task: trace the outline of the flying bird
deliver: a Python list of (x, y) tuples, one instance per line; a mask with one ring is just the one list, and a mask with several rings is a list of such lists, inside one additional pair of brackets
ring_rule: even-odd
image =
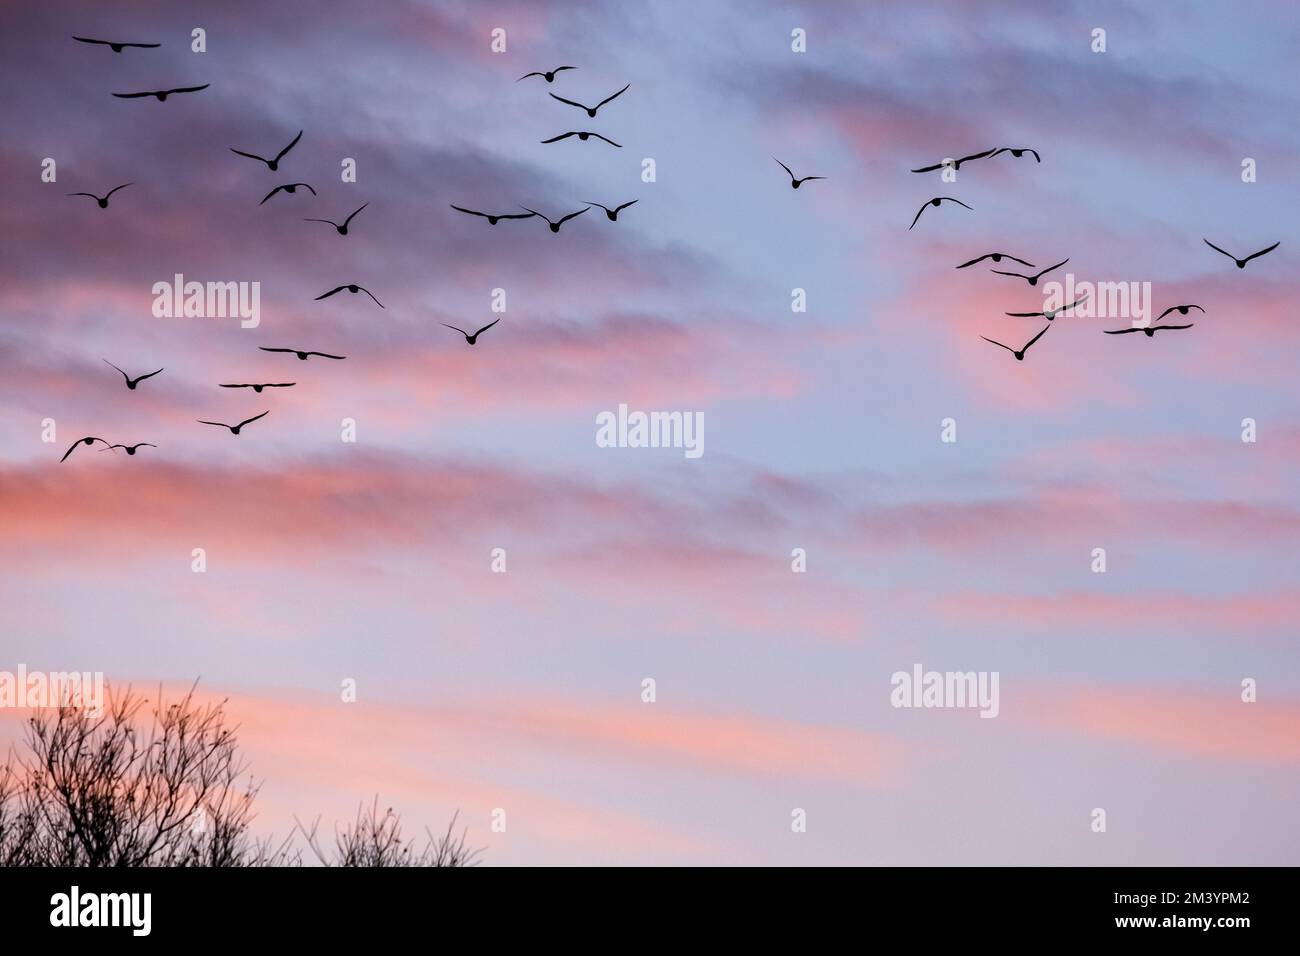
[(66, 460), (79, 445), (84, 444), (88, 446), (93, 444), (96, 440), (109, 446), (109, 444), (106, 440), (93, 436), (89, 436), (77, 440), (67, 451), (61, 459), (61, 463)]
[(472, 346), (476, 343), (478, 336), (502, 320), (499, 318), (471, 334), (457, 327), (443, 323), (444, 326), (459, 332), (465, 337), (468, 344)]
[(605, 210), (607, 217), (609, 221), (617, 221), (617, 217), (619, 212), (640, 201), (638, 200), (632, 200), (616, 207), (612, 209), (596, 202), (587, 202), (588, 206), (597, 206)]
[(622, 148), (621, 145), (597, 133), (586, 131), (571, 131), (540, 142), (544, 144), (549, 144), (563, 140), (576, 135), (580, 140), (585, 141), (590, 137), (595, 137), (604, 141), (615, 147)]
[(563, 217), (558, 221), (552, 221), (547, 217), (530, 209), (520, 206), (533, 215), (542, 218), (547, 222), (552, 233), (558, 234), (563, 223), (580, 215), (589, 210), (589, 206), (574, 213), (569, 214)]
[(1190, 309), (1194, 308), (1204, 313), (1205, 311), (1201, 306), (1192, 304), (1171, 307), (1163, 312), (1156, 319), (1157, 323), (1167, 315), (1176, 310), (1183, 315), (1187, 315)]
[(1072, 309), (1087, 299), (1086, 294), (1085, 296), (1068, 305), (1065, 305), (1055, 310), (1044, 310), (1039, 312), (1021, 313), (1013, 313), (1007, 312), (1006, 315), (1012, 317), (1041, 317), (1045, 318), (1050, 322), (1057, 316)]
[(263, 162), (268, 166), (269, 170), (273, 172), (277, 170), (279, 161), (297, 144), (304, 132), (300, 130), (296, 137), (273, 158), (269, 160), (258, 155), (233, 148), (229, 149), (236, 154)]
[(1026, 280), (1030, 286), (1035, 286), (1039, 278), (1051, 271), (1055, 270), (1069, 261), (1068, 257), (1067, 259), (1045, 269), (1032, 276), (1028, 276), (1017, 273), (994, 270), (990, 270), (995, 274), (1018, 277)]
[(1175, 330), (1192, 328), (1194, 324), (1183, 324), (1181, 325), (1153, 325), (1145, 327), (1133, 327), (1117, 330), (1102, 330), (1107, 334), (1126, 334), (1136, 332), (1143, 332), (1149, 337), (1153, 337), (1157, 331), (1166, 330)]
[(152, 96), (157, 98), (159, 102), (165, 101), (168, 96), (172, 94), (196, 92), (206, 89), (211, 85), (206, 83), (198, 86), (178, 88), (158, 91), (147, 91), (135, 93), (112, 93), (113, 96), (119, 98), (139, 98)]
[(911, 226), (909, 226), (909, 230), (914, 227), (922, 214), (928, 206), (933, 206), (937, 207), (945, 200), (953, 202), (958, 204), (969, 210), (973, 208), (964, 203), (951, 197), (935, 197), (924, 204), (918, 212)]
[(631, 86), (629, 82), (625, 87), (603, 100), (594, 107), (589, 107), (581, 103), (561, 97), (553, 93), (547, 94), (551, 97), (563, 103), (577, 107), (586, 111), (589, 118), (596, 118), (598, 109), (620, 96)]
[(241, 430), (244, 426), (269, 414), (269, 410), (258, 415), (243, 421), (233, 426), (223, 423), (201, 420), (197, 420), (201, 423), (229, 428), (233, 435), (239, 435)]
[(450, 204), (453, 209), (469, 215), (481, 217), (487, 219), (489, 225), (495, 225), (499, 221), (505, 219), (524, 219), (531, 218), (536, 214), (487, 214)]
[(948, 162), (947, 161), (911, 170), (913, 173), (923, 173), (930, 172), (942, 169), (949, 165), (955, 170), (960, 168), (960, 165), (965, 162), (993, 155), (995, 151), (992, 148), (975, 154), (970, 155)]
[(117, 448), (121, 448), (125, 449), (128, 455), (135, 455), (138, 448), (143, 447), (157, 447), (155, 444), (141, 442), (134, 445), (116, 444), (112, 445), (105, 449), (101, 449), (101, 453), (106, 450), (112, 450)]
[(1244, 269), (1247, 263), (1251, 260), (1264, 255), (1276, 248), (1280, 245), (1280, 241), (1243, 259), (1238, 259), (1230, 253), (1203, 238), (1203, 241), (1213, 249), (1233, 259), (1239, 269)]
[(162, 45), (159, 43), (147, 43), (116, 41), (109, 41), (77, 36), (72, 36), (74, 40), (90, 44), (105, 45), (109, 46), (114, 53), (121, 53), (124, 48), (157, 48)]
[(335, 288), (321, 295), (316, 297), (316, 301), (322, 300), (339, 292), (345, 290), (353, 294), (360, 292), (364, 292), (378, 305), (382, 308), (385, 308), (380, 301), (367, 289), (356, 284), (346, 284)]
[(161, 368), (153, 372), (141, 375), (133, 379), (122, 370), (107, 360), (101, 360), (108, 364), (120, 372), (126, 381), (126, 385), (129, 390), (135, 390), (139, 382), (158, 374), (165, 369)]
[(86, 196), (96, 200), (100, 208), (107, 208), (109, 199), (113, 193), (128, 186), (133, 185), (133, 183), (126, 183), (113, 188), (102, 197), (96, 195), (88, 192), (75, 192), (67, 194), (69, 196)]
[(772, 157), (791, 177), (791, 188), (796, 189), (804, 182), (811, 180), (820, 180), (827, 178), (823, 176), (808, 176), (801, 178), (796, 178), (788, 166), (780, 161)]
[(347, 217), (342, 225), (337, 224), (330, 220), (326, 219), (305, 218), (304, 221), (321, 222), (331, 224), (340, 236), (346, 236), (348, 233), (348, 225), (355, 216), (361, 211), (368, 206), (368, 201)]
[(1008, 350), (1014, 355), (1017, 361), (1023, 361), (1025, 354), (1028, 350), (1050, 327), (1050, 325), (1045, 327), (1024, 346), (1020, 350), (1013, 349), (1001, 343), (983, 336), (981, 336), (984, 340)]
[(578, 68), (573, 66), (560, 66), (551, 71), (541, 72), (536, 71), (528, 73), (521, 77), (516, 82), (522, 81), (522, 79), (528, 78), (534, 76), (540, 76), (544, 78), (547, 83), (553, 83), (557, 73), (566, 70), (573, 70)]
[(293, 382), (288, 383), (266, 383), (252, 384), (248, 383), (238, 384), (222, 384), (218, 387), (231, 388), (252, 388), (255, 392), (260, 394), (264, 388), (271, 387), (290, 387), (297, 384)]
[(1031, 148), (1017, 148), (1001, 147), (991, 154), (995, 156), (1009, 151), (1013, 157), (1020, 158), (1027, 152), (1032, 154), (1037, 162), (1041, 163), (1041, 158), (1037, 151)]
[(298, 350), (291, 348), (283, 348), (259, 347), (260, 350), (279, 353), (291, 353), (296, 355), (299, 360), (307, 360), (309, 356), (317, 356), (330, 359), (339, 360), (345, 359), (347, 357), (316, 351)]
[(279, 185), (266, 195), (259, 205), (263, 204), (271, 198), (278, 192), (283, 191), (289, 194), (294, 194), (299, 186), (305, 187), (315, 197), (317, 194), (313, 187), (306, 183), (299, 182)]
[(1006, 258), (1030, 268), (1036, 267), (1032, 263), (1004, 253), (991, 253), (976, 258), (962, 264), (955, 268), (960, 269), (965, 268), (978, 263), (986, 259), (990, 259), (996, 263), (1001, 262), (1003, 258)]

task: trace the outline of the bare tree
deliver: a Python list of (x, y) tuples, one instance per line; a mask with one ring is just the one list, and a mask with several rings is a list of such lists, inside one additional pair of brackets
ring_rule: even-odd
[[(300, 865), (303, 859), (292, 834), (279, 844), (254, 838), (250, 830), (257, 787), (237, 749), (236, 728), (227, 725), (223, 701), (207, 705), (196, 700), (194, 687), (170, 705), (160, 695), (145, 727), (146, 701), (128, 689), (119, 695), (111, 692), (101, 715), (91, 717), (73, 701), (37, 713), (27, 721), (24, 756), (12, 754), (0, 768), (0, 866), (127, 867), (165, 866), (234, 867)], [(369, 813), (358, 812), (356, 823), (336, 833), (336, 856), (321, 853), (315, 831), (298, 826), (318, 861), (329, 866), (472, 866), (481, 852), (467, 846), (467, 833), (454, 837), (455, 816), (446, 834), (418, 852), (402, 841), (400, 818), (390, 809), (380, 818), (377, 799)]]

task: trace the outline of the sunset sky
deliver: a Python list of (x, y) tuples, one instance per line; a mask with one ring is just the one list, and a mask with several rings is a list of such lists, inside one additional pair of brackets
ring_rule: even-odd
[[(104, 671), (108, 683), (224, 696), (261, 790), (258, 832), (285, 833), (298, 818), (345, 819), (377, 793), (419, 832), (459, 814), (488, 864), (1294, 864), (1300, 851), (1300, 586), (1300, 236), (1297, 229), (1300, 22), (1291, 3), (650, 2), (73, 3), (5, 5), (0, 212), (0, 669)], [(1043, 287), (956, 264), (994, 250), (1065, 268), (1077, 281), (1150, 282), (1155, 310), (1196, 302), (1189, 331), (1107, 336), (1129, 320), (1062, 316), (1021, 362), (979, 337), (1021, 346), (1047, 322), (1002, 314), (1044, 308)], [(924, 668), (1000, 673), (1000, 715), (890, 707), (891, 674)], [(619, 407), (704, 413), (705, 452), (596, 447), (596, 416)], [(261, 326), (229, 318), (154, 318), (152, 287), (174, 277), (261, 283)], [(490, 225), (448, 207), (560, 214), (635, 200), (613, 223), (596, 208), (552, 233), (536, 218)], [(998, 146), (1036, 148), (1043, 161), (1002, 155), (963, 165), (954, 184), (908, 169)], [(472, 330), (491, 322), (492, 289), (507, 290), (505, 317), (471, 348), (442, 322)], [(133, 456), (68, 445), (84, 435), (157, 444)], [(204, 84), (211, 88), (159, 102), (109, 94)], [(545, 94), (595, 102), (631, 83), (595, 120)], [(305, 130), (276, 173), (229, 150), (273, 154)], [(164, 44), (116, 54), (72, 35)], [(302, 362), (258, 346), (316, 349), (348, 358)], [(1282, 243), (1241, 271), (1202, 238), (1241, 255)], [(0, 709), (0, 745), (19, 738), (21, 711)], [(568, 130), (600, 131), (622, 149), (593, 140), (539, 143)], [(314, 297), (349, 281), (366, 286), (386, 308), (362, 296)], [(304, 216), (340, 220), (365, 202), (346, 238)], [(131, 392), (104, 359), (134, 374), (166, 368)], [(271, 410), (237, 436), (195, 420), (235, 422)], [(794, 189), (774, 158), (821, 180)], [(223, 382), (297, 382), (259, 395)], [(81, 196), (126, 183), (105, 210)], [(276, 184), (300, 181), (304, 191), (258, 203)], [(567, 64), (553, 84), (520, 75)], [(207, 53), (190, 52), (192, 28), (207, 30)], [(1258, 702), (1240, 701), (1242, 679), (1258, 681)], [(792, 809), (807, 810), (807, 833), (791, 832)], [(1091, 832), (1092, 809), (1107, 810), (1107, 833)]]

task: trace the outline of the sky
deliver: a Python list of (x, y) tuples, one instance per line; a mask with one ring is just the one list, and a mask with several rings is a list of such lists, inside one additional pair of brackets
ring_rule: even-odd
[[(656, 2), (72, 3), (5, 5), (0, 209), (0, 670), (103, 671), (109, 684), (222, 697), (258, 779), (258, 832), (285, 834), (296, 817), (346, 820), (377, 795), (418, 831), (458, 815), (489, 865), (1282, 865), (1299, 858), (1300, 425), (1295, 64), (1300, 27), (1289, 4), (917, 2), (778, 4)], [(1190, 303), (1192, 329), (1113, 336), (1131, 317), (1008, 318), (1047, 307), (1044, 287), (960, 262), (1002, 252), (1085, 282), (1148, 283), (1155, 312)], [(999, 674), (999, 713), (892, 706), (892, 675), (914, 668)], [(619, 407), (703, 414), (705, 449), (598, 447), (596, 416)], [(258, 327), (227, 317), (155, 317), (153, 288), (178, 273), (193, 281), (260, 283)], [(488, 224), (449, 205), (491, 212), (585, 213), (552, 234), (538, 218)], [(998, 147), (1033, 147), (962, 164), (954, 183), (910, 169)], [(132, 455), (69, 445), (83, 434), (157, 445)], [(0, 708), (0, 743), (20, 739), (22, 710)], [(271, 156), (303, 130), (276, 173), (230, 148)], [(163, 43), (117, 54), (72, 36)], [(162, 102), (109, 94), (208, 84)], [(594, 119), (546, 94), (593, 104), (627, 85)], [(324, 350), (346, 361), (261, 352), (260, 346)], [(1240, 270), (1202, 240), (1241, 256), (1281, 243)], [(364, 285), (385, 307), (361, 295), (316, 296), (346, 282)], [(306, 217), (339, 220), (366, 202), (345, 236)], [(1046, 327), (1022, 362), (981, 336), (1018, 347)], [(614, 139), (551, 143), (540, 140), (585, 129)], [(105, 209), (79, 196), (128, 182)], [(585, 204), (637, 201), (614, 221)], [(134, 375), (165, 369), (131, 391), (106, 360)], [(233, 423), (266, 412), (237, 436), (198, 420)], [(445, 323), (471, 331), (500, 318), (472, 347)], [(260, 394), (219, 384), (295, 382)], [(794, 189), (775, 159), (816, 180)], [(522, 74), (565, 66), (552, 83)]]

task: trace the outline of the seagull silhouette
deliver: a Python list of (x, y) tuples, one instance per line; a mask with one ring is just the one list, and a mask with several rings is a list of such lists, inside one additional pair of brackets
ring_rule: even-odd
[(1239, 269), (1244, 269), (1248, 262), (1271, 251), (1280, 245), (1280, 241), (1243, 259), (1238, 259), (1230, 253), (1203, 238), (1203, 241), (1213, 249), (1233, 259)]
[(557, 73), (566, 70), (573, 70), (578, 68), (573, 66), (560, 66), (551, 71), (541, 72), (534, 71), (526, 74), (518, 79), (516, 83), (525, 79), (534, 76), (540, 76), (544, 78), (547, 83), (553, 83)]
[(976, 258), (962, 264), (955, 268), (960, 269), (965, 268), (978, 263), (986, 259), (992, 259), (993, 262), (997, 263), (1006, 258), (1030, 268), (1035, 268), (1034, 264), (1005, 253), (991, 253)]
[(910, 170), (914, 173), (923, 173), (930, 172), (942, 169), (949, 165), (955, 170), (960, 168), (960, 165), (965, 162), (994, 155), (994, 150), (990, 149), (953, 160), (950, 163), (946, 161), (916, 169)]
[(368, 201), (347, 217), (342, 225), (337, 224), (330, 220), (324, 219), (307, 218), (303, 221), (321, 222), (331, 224), (340, 236), (344, 236), (348, 235), (348, 225), (355, 216), (361, 211), (368, 206)]
[(1025, 354), (1028, 350), (1050, 327), (1050, 325), (1045, 327), (1024, 346), (1020, 350), (1013, 349), (1001, 343), (983, 336), (980, 337), (986, 341), (999, 346), (1011, 352), (1015, 357), (1017, 361), (1023, 361)]
[(222, 384), (218, 387), (231, 388), (252, 388), (255, 392), (260, 394), (264, 388), (271, 387), (275, 388), (284, 387), (291, 387), (297, 384), (294, 382), (288, 383), (263, 383), (253, 384), (249, 383), (237, 384)]
[(135, 455), (138, 448), (147, 446), (157, 448), (155, 444), (141, 442), (134, 445), (116, 444), (112, 445), (105, 449), (101, 449), (101, 453), (104, 451), (110, 451), (117, 448), (121, 448), (125, 449), (128, 455)]
[(168, 96), (172, 94), (196, 92), (209, 88), (210, 84), (203, 84), (198, 86), (178, 88), (158, 91), (147, 91), (135, 93), (113, 93), (112, 95), (117, 98), (140, 98), (152, 96), (156, 98), (160, 102), (165, 101)]
[(272, 172), (277, 171), (279, 161), (297, 144), (303, 135), (303, 131), (301, 129), (297, 136), (272, 159), (268, 160), (258, 155), (233, 148), (229, 149), (238, 155), (264, 162)]
[(1037, 162), (1041, 163), (1041, 158), (1037, 151), (1031, 148), (1017, 148), (1001, 147), (992, 153), (993, 156), (1008, 152), (1015, 158), (1020, 158), (1027, 152), (1032, 154)]
[(141, 375), (133, 379), (128, 376), (124, 371), (112, 363), (105, 360), (101, 360), (108, 364), (120, 372), (125, 380), (127, 388), (131, 390), (135, 390), (139, 382), (158, 374), (165, 369), (161, 368), (153, 372)]
[(93, 436), (89, 436), (84, 438), (79, 439), (71, 446), (60, 460), (62, 462), (66, 460), (79, 445), (84, 444), (88, 446), (93, 444), (96, 440), (109, 446), (109, 444), (106, 440)]
[(1068, 257), (1067, 259), (1045, 269), (1032, 276), (1028, 276), (1017, 273), (994, 270), (990, 270), (995, 274), (1018, 277), (1026, 280), (1030, 286), (1035, 286), (1038, 280), (1045, 274), (1063, 265), (1069, 261)]
[(563, 217), (558, 221), (552, 221), (547, 217), (530, 209), (520, 206), (535, 216), (542, 218), (547, 222), (552, 233), (558, 234), (563, 223), (580, 215), (588, 211), (590, 207), (587, 207), (574, 213), (569, 214)]
[(596, 118), (598, 109), (620, 96), (631, 86), (629, 82), (625, 87), (603, 100), (594, 107), (589, 107), (581, 103), (561, 97), (553, 93), (547, 94), (551, 97), (563, 103), (577, 107), (586, 111), (589, 118)]
[(114, 53), (121, 53), (124, 48), (157, 48), (162, 45), (159, 43), (147, 43), (116, 41), (110, 41), (88, 38), (73, 35), (73, 39), (84, 43), (102, 45), (106, 45), (110, 47)]
[(499, 221), (505, 219), (524, 219), (531, 218), (536, 214), (488, 214), (449, 204), (453, 209), (469, 215), (486, 218), (489, 225), (495, 225)]
[(258, 415), (246, 420), (242, 421), (238, 424), (233, 426), (223, 423), (200, 420), (196, 420), (200, 423), (229, 428), (233, 435), (239, 435), (241, 430), (244, 426), (269, 414), (269, 410)]
[(571, 131), (540, 142), (546, 144), (554, 143), (576, 135), (580, 140), (585, 141), (590, 137), (595, 137), (604, 141), (615, 147), (622, 148), (621, 145), (597, 133), (586, 131)]
[(263, 204), (271, 198), (278, 192), (283, 191), (290, 194), (294, 194), (299, 186), (305, 187), (313, 196), (317, 195), (316, 191), (308, 183), (299, 182), (279, 185), (266, 195), (259, 205)]
[(1165, 325), (1161, 326), (1153, 325), (1145, 327), (1133, 327), (1117, 330), (1102, 330), (1107, 334), (1126, 334), (1136, 332), (1144, 332), (1147, 337), (1153, 337), (1157, 331), (1166, 330), (1172, 330), (1192, 328), (1194, 324), (1183, 324), (1181, 325)]
[(260, 350), (278, 353), (291, 353), (296, 355), (299, 360), (307, 360), (309, 356), (317, 356), (330, 359), (338, 360), (342, 360), (347, 357), (317, 351), (299, 350), (291, 348), (265, 347), (259, 347)]
[(1173, 311), (1177, 311), (1183, 315), (1187, 315), (1190, 309), (1194, 308), (1204, 313), (1205, 311), (1201, 306), (1194, 304), (1188, 304), (1171, 307), (1167, 309), (1158, 316), (1156, 320), (1158, 322)]
[(804, 182), (811, 180), (820, 180), (827, 178), (823, 176), (808, 176), (801, 178), (796, 178), (788, 166), (775, 158), (771, 157), (788, 173), (791, 179), (791, 188), (796, 189)]
[(1004, 313), (1008, 316), (1015, 317), (1041, 317), (1047, 319), (1049, 322), (1059, 315), (1072, 309), (1086, 300), (1087, 296), (1085, 295), (1071, 304), (1062, 306), (1055, 310), (1044, 310), (1039, 312), (1023, 313)]
[(951, 197), (935, 197), (924, 204), (918, 212), (909, 229), (913, 228), (923, 212), (929, 206), (933, 206), (938, 207), (942, 201), (948, 201), (953, 202), (969, 210), (973, 208), (962, 202)]
[(378, 305), (382, 308), (385, 308), (380, 301), (367, 289), (356, 284), (346, 284), (335, 288), (319, 296), (314, 300), (318, 301), (334, 295), (339, 292), (345, 290), (353, 294), (364, 292)]
[(457, 327), (443, 323), (444, 326), (459, 332), (465, 337), (468, 344), (472, 346), (476, 343), (478, 336), (499, 322), (500, 317), (492, 322), (473, 333), (468, 333)]
[(597, 206), (605, 210), (607, 217), (609, 221), (617, 221), (618, 213), (639, 201), (640, 200), (632, 200), (616, 207), (612, 209), (596, 202), (587, 202), (588, 206)]
[(113, 193), (128, 186), (133, 185), (133, 183), (126, 183), (113, 188), (105, 196), (101, 197), (89, 192), (75, 192), (67, 194), (69, 196), (86, 196), (96, 200), (100, 208), (107, 208), (109, 199)]

